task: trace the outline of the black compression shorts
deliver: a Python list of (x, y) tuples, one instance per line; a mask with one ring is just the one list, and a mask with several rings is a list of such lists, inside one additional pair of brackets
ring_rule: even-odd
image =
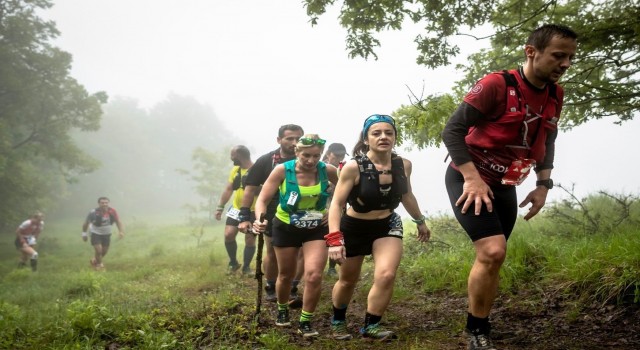
[(461, 213), (462, 205), (456, 206), (456, 202), (463, 192), (464, 179), (461, 173), (450, 166), (447, 167), (445, 178), (445, 183), (454, 214), (473, 242), (480, 239), (496, 235), (503, 235), (508, 239), (514, 227), (517, 216), (518, 209), (517, 196), (515, 186), (491, 186), (494, 195), (492, 212), (488, 212), (486, 205), (483, 204), (480, 215), (475, 215), (474, 205), (469, 207), (466, 214)]

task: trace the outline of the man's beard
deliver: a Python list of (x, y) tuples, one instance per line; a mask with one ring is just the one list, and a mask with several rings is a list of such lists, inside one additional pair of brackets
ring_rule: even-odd
[(238, 160), (233, 160), (233, 165), (236, 166), (240, 166), (241, 164), (242, 163)]
[(281, 147), (281, 153), (282, 153), (287, 156), (290, 157), (295, 155), (295, 148), (289, 149), (288, 148), (286, 149)]

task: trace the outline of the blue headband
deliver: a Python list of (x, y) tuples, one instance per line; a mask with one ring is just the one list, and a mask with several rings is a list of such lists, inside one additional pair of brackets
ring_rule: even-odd
[(366, 138), (368, 130), (371, 126), (372, 125), (376, 123), (383, 122), (390, 124), (393, 128), (396, 135), (397, 135), (397, 131), (395, 125), (395, 121), (391, 116), (387, 115), (386, 115), (375, 114), (370, 116), (365, 120), (363, 128), (362, 137), (363, 142)]

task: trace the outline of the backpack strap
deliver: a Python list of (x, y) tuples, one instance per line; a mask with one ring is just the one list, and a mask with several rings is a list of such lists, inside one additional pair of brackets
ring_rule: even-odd
[[(506, 70), (499, 72), (505, 80), (507, 91), (506, 112), (515, 112), (519, 109), (522, 102), (522, 97), (519, 89), (519, 85), (514, 75), (510, 73)], [(557, 92), (557, 83), (547, 84), (549, 96), (557, 102), (558, 101)]]
[(516, 112), (521, 109), (522, 98), (519, 91), (518, 87), (518, 83), (514, 75), (505, 70), (500, 73), (505, 80), (507, 93), (506, 104), (506, 112)]
[(237, 172), (233, 179), (232, 186), (232, 188), (234, 191), (242, 187), (243, 187), (241, 181), (242, 176), (241, 175), (241, 169), (239, 165), (237, 171)]
[[(284, 162), (283, 164), (285, 168), (285, 181), (284, 179), (285, 192), (280, 194), (280, 208), (289, 213), (294, 213), (298, 211), (298, 206), (301, 199), (300, 190), (297, 180), (295, 169), (295, 160)], [(319, 161), (317, 168), (320, 185), (320, 193), (315, 208), (317, 210), (324, 210), (329, 196), (328, 190), (328, 177), (325, 163)], [(291, 199), (292, 193), (295, 193), (295, 198)]]
[[(91, 221), (94, 226), (99, 226), (102, 222), (102, 216), (100, 208), (98, 207), (93, 210), (91, 214), (92, 214), (92, 221)], [(108, 212), (110, 224), (113, 224), (115, 221), (115, 211), (113, 208), (109, 208), (107, 214)]]
[(394, 208), (398, 206), (401, 201), (403, 195), (408, 192), (408, 183), (404, 167), (404, 163), (402, 158), (398, 156), (399, 157), (392, 158), (392, 170), (391, 168), (393, 178), (392, 187), (392, 191), (394, 196), (394, 200), (391, 206)]
[(321, 187), (319, 197), (316, 203), (315, 209), (319, 211), (326, 209), (326, 203), (330, 194), (327, 192), (328, 184), (328, 177), (326, 168), (326, 164), (323, 162), (319, 162), (317, 166), (317, 170), (319, 175), (319, 179)]
[(279, 150), (272, 155), (272, 169), (276, 167), (276, 165), (280, 164), (281, 162), (281, 158), (282, 158), (280, 154)]
[(549, 90), (549, 96), (553, 98), (556, 102), (558, 101), (557, 92), (557, 85), (558, 84), (554, 83), (550, 85), (547, 85)]
[[(301, 199), (299, 186), (297, 181), (295, 169), (295, 160), (291, 160), (283, 163), (285, 170), (285, 179), (284, 183), (285, 189), (285, 193), (280, 195), (280, 205), (283, 210), (290, 213), (293, 213), (297, 211), (300, 200)], [(296, 197), (291, 199), (292, 194)]]

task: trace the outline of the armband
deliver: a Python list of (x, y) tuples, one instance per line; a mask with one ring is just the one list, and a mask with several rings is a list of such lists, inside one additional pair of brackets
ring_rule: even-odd
[(418, 225), (420, 225), (424, 223), (426, 219), (427, 218), (423, 215), (418, 219), (412, 219), (412, 221)]
[(340, 246), (344, 246), (344, 236), (342, 232), (340, 231), (335, 231), (324, 236), (326, 244), (329, 247)]
[(87, 237), (88, 236), (87, 232), (82, 232), (82, 237)]
[(223, 205), (218, 205), (217, 207), (217, 211), (223, 211), (225, 206)]
[(244, 222), (251, 221), (251, 212), (249, 207), (241, 207), (239, 211), (238, 217), (238, 221), (240, 222)]

